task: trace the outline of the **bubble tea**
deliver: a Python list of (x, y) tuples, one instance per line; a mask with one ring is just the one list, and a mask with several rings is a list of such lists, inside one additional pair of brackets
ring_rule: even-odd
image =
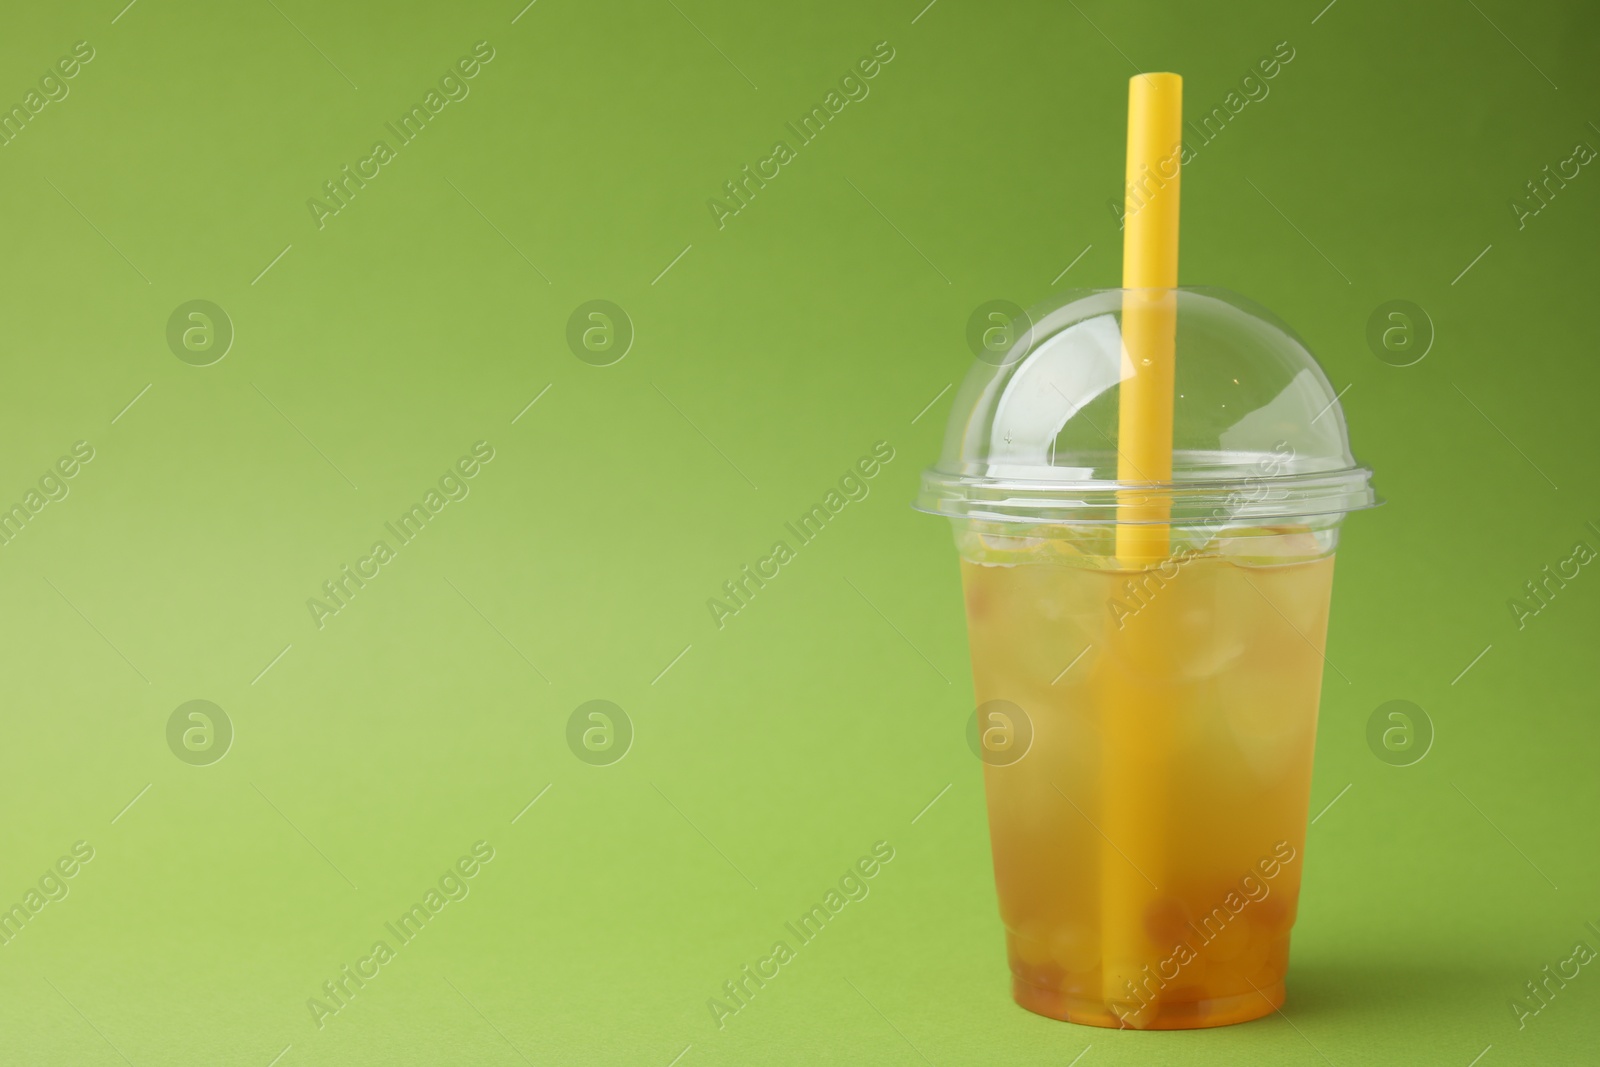
[[(1267, 1015), (1281, 1004), (1302, 870), (1318, 700), (1323, 678), (1335, 547), (1343, 514), (1375, 503), (1368, 472), (1352, 458), (1337, 394), (1302, 343), (1266, 311), (1221, 290), (1170, 290), (1176, 352), (1170, 475), (1131, 494), (1119, 466), (1119, 391), (1128, 385), (1126, 291), (1089, 292), (1022, 316), (1000, 350), (976, 362), (955, 402), (942, 457), (925, 475), (918, 508), (953, 519), (968, 619), (976, 711), (969, 729), (983, 764), (996, 882), (1016, 1001), (1043, 1016), (1102, 1026), (1166, 1029), (1221, 1025)], [(1166, 521), (1161, 558), (1119, 556), (1118, 527), (1147, 515), (1154, 503)]]

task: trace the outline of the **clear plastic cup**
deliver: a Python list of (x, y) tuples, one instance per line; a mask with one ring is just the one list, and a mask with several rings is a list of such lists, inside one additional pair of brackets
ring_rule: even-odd
[[(1343, 514), (1376, 504), (1368, 472), (1352, 458), (1338, 396), (1302, 342), (1266, 311), (1221, 290), (1095, 291), (1020, 316), (994, 332), (956, 399), (941, 460), (925, 473), (917, 508), (952, 518), (960, 554), (973, 665), (976, 748), (983, 760), (996, 879), (1017, 1003), (1044, 1016), (1095, 1025), (1161, 1030), (1222, 1025), (1264, 1016), (1281, 1005), (1302, 870), (1316, 719), (1324, 668), (1334, 550)], [(1140, 368), (1122, 346), (1123, 308), (1153, 298), (1176, 310), (1172, 477), (1160, 483), (1118, 481), (1118, 391)], [(1158, 558), (1118, 558), (1118, 525), (1158, 528), (1167, 548)]]

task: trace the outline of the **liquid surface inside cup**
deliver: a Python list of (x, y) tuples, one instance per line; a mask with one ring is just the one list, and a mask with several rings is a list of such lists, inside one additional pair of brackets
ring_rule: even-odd
[(1158, 564), (1131, 567), (1114, 559), (1114, 527), (1026, 526), (957, 522), (977, 705), (977, 745), (983, 760), (996, 881), (1017, 1002), (1038, 1014), (1093, 1025), (1161, 1030), (1222, 1025), (1271, 1014), (1281, 1003), (1301, 874), (1336, 529), (1286, 525), (1175, 532), (1172, 555)]

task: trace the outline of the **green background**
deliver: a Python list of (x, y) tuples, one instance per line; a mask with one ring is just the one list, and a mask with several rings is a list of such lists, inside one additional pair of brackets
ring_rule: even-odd
[[(1586, 969), (1520, 1030), (1507, 1002), (1600, 923), (1594, 665), (1600, 582), (1587, 568), (1520, 630), (1506, 602), (1581, 539), (1600, 549), (1593, 311), (1600, 177), (1587, 166), (1520, 229), (1510, 200), (1581, 142), (1600, 147), (1596, 15), (1576, 3), (1021, 4), (830, 2), (767, 9), (717, 0), (360, 5), (111, 1), (13, 10), (0, 37), (0, 101), (18, 102), (79, 39), (96, 55), (0, 154), (5, 230), (0, 503), (18, 502), (78, 439), (96, 455), (0, 554), (6, 706), (0, 757), (0, 904), (10, 905), (79, 839), (96, 855), (0, 954), (0, 1062), (24, 1064), (1021, 1063), (1541, 1064), (1591, 1062), (1600, 1032), (1600, 976)], [(957, 569), (946, 525), (906, 506), (939, 441), (974, 307), (1116, 282), (1126, 77), (1140, 69), (1182, 72), (1190, 115), (1215, 107), (1282, 40), (1296, 56), (1192, 163), (1184, 177), (1183, 281), (1245, 292), (1296, 326), (1342, 390), (1355, 445), (1389, 504), (1346, 525), (1328, 659), (1315, 783), (1304, 887), (1285, 1013), (1217, 1032), (1127, 1034), (1050, 1022), (1012, 1006), (991, 876), (979, 769), (962, 736), (971, 696)], [(871, 888), (720, 1031), (705, 1004), (880, 839), (896, 849)], [(881, 439), (896, 455), (855, 502), (720, 631), (705, 603)], [(480, 839), (496, 850), (470, 887), (320, 1030), (305, 1003)], [(496, 50), (471, 87), (319, 231), (305, 205), (481, 39)], [(480, 439), (496, 458), (322, 630), (305, 604)], [(705, 204), (882, 40), (896, 55), (834, 122), (720, 231)], [(637, 333), (626, 359), (595, 368), (567, 350), (567, 317), (596, 297), (624, 307)], [(1425, 360), (1394, 368), (1367, 348), (1367, 318), (1391, 298), (1419, 303), (1437, 331)], [(1367, 748), (1367, 718), (1392, 698), (1422, 706), (1437, 734), (1422, 762), (1394, 768)], [(167, 747), (168, 716), (192, 698), (220, 704), (237, 732), (224, 760), (191, 767)], [(591, 767), (566, 746), (568, 716), (591, 698), (622, 706), (636, 734), (625, 760)], [(194, 298), (220, 304), (237, 333), (225, 359), (196, 368), (168, 350), (167, 318)]]

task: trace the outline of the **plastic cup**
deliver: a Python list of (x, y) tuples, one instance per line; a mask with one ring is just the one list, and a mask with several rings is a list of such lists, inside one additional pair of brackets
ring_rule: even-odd
[[(1170, 482), (1137, 485), (1116, 481), (1118, 389), (1138, 371), (1122, 349), (1123, 290), (1090, 292), (1030, 313), (973, 366), (955, 403), (941, 460), (925, 473), (918, 508), (952, 518), (960, 554), (973, 666), (976, 750), (983, 760), (994, 867), (1016, 1002), (1043, 1016), (1102, 1026), (1168, 1029), (1223, 1025), (1268, 1015), (1281, 1005), (1302, 875), (1317, 712), (1324, 672), (1334, 552), (1343, 515), (1376, 504), (1368, 472), (1352, 458), (1337, 394), (1300, 340), (1263, 310), (1220, 290), (1169, 290), (1177, 308), (1173, 468)], [(1117, 523), (1164, 515), (1171, 549), (1160, 561), (1117, 559)]]

